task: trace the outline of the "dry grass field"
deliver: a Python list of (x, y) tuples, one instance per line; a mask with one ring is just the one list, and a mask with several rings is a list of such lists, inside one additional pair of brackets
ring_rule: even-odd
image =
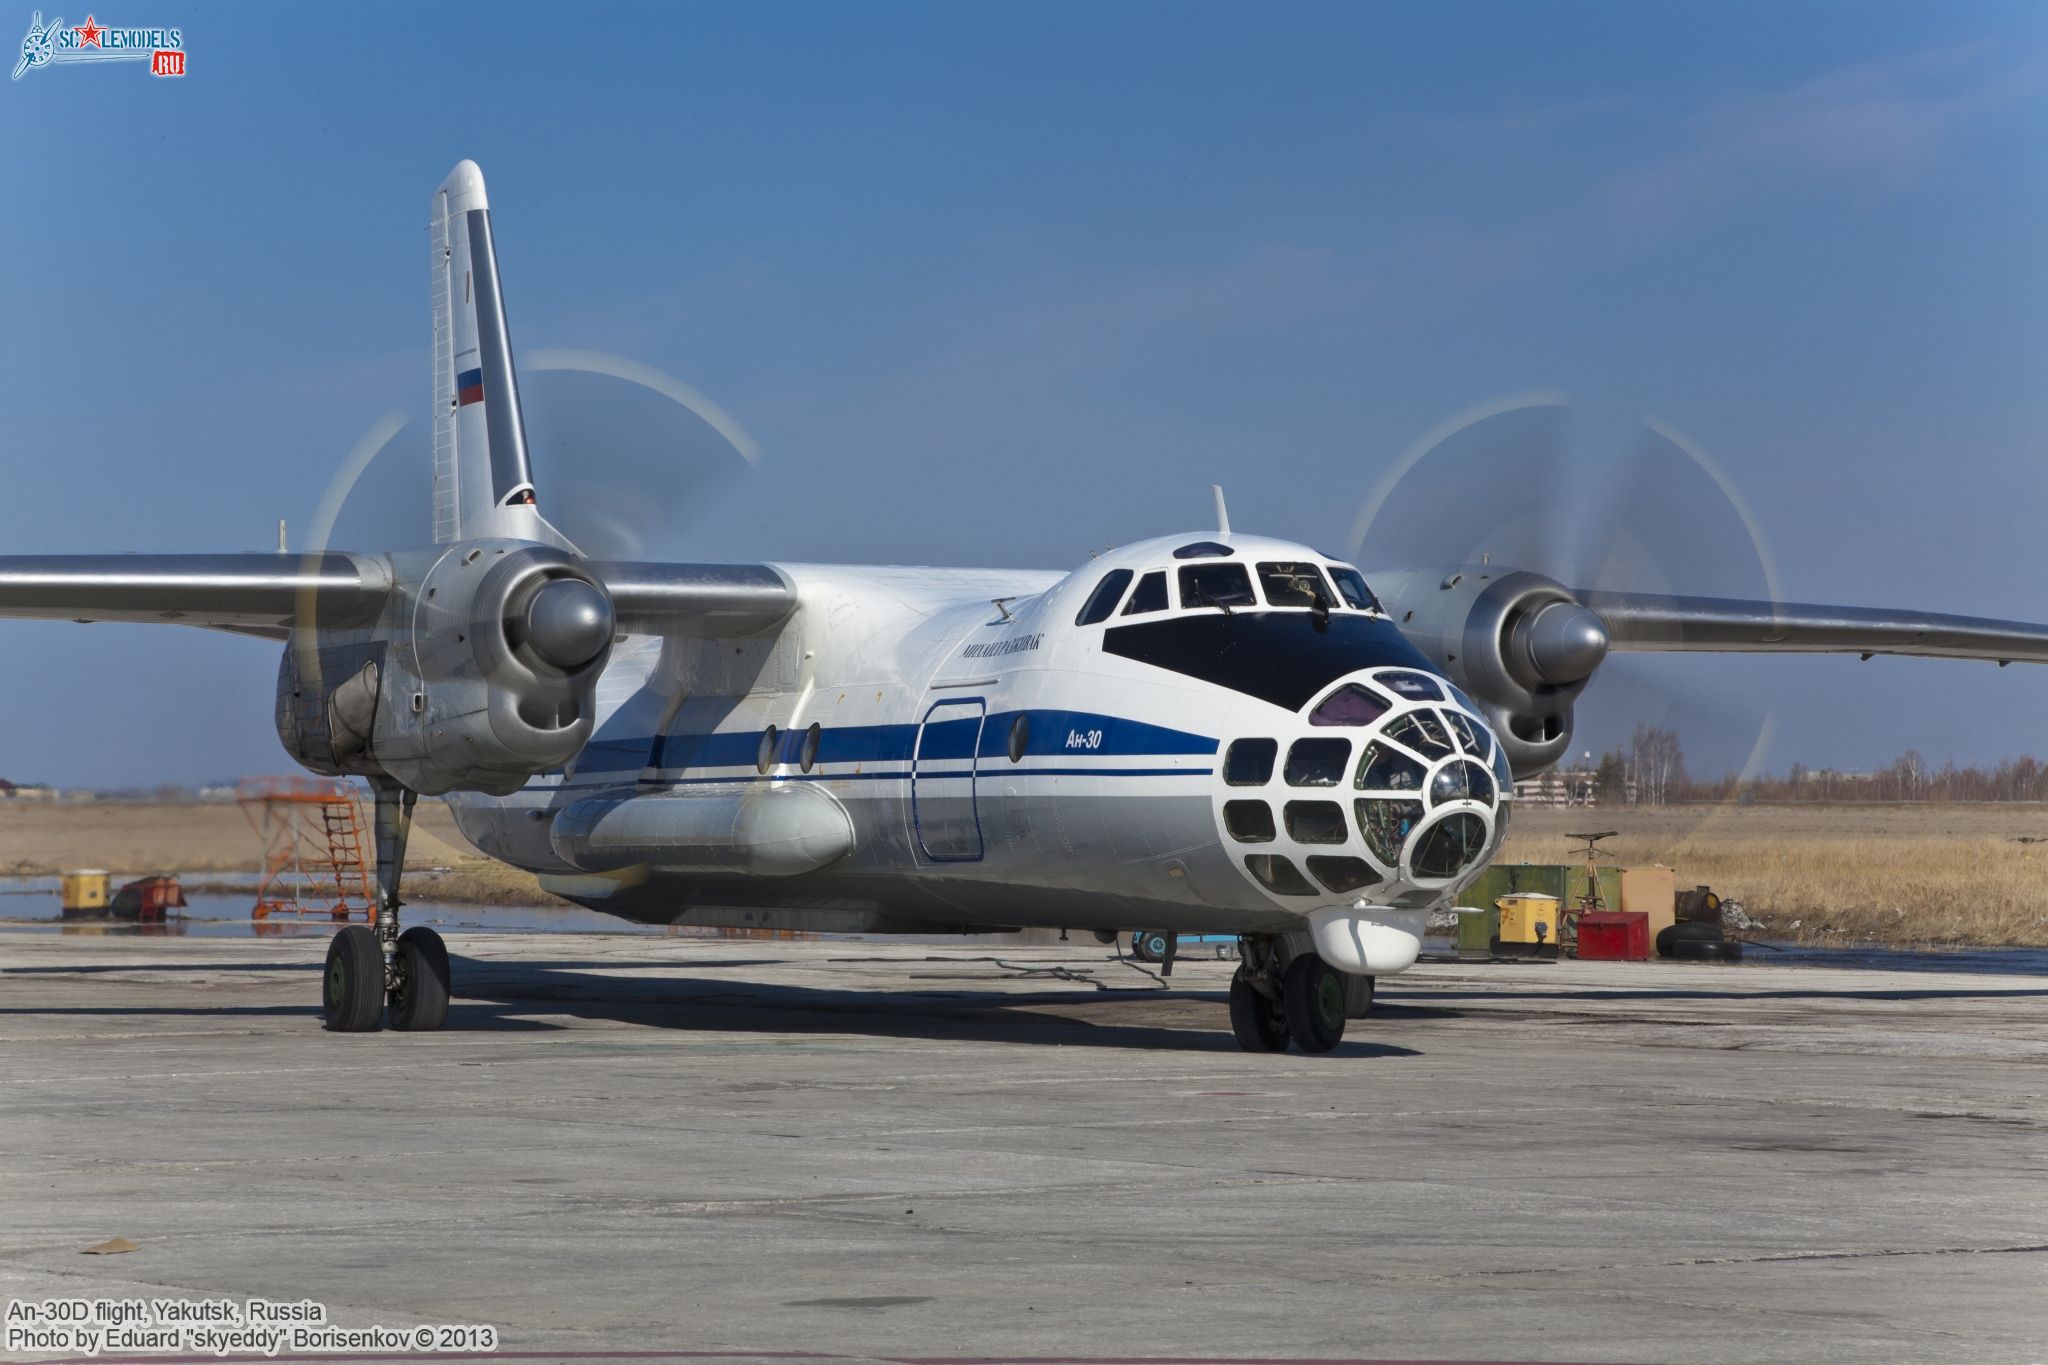
[[(0, 874), (47, 874), (78, 867), (99, 867), (127, 875), (175, 871), (196, 885), (216, 873), (252, 874), (260, 867), (261, 845), (252, 825), (236, 805), (127, 803), (67, 804), (0, 802)], [(406, 893), (418, 899), (490, 904), (559, 904), (541, 890), (532, 875), (481, 856), (463, 840), (445, 806), (435, 799), (420, 802), (408, 851)]]
[[(1652, 810), (1525, 808), (1517, 813), (1503, 860), (1568, 862), (1568, 830), (1619, 829), (1607, 844), (1624, 864), (1663, 863), (1676, 869), (1681, 886), (1707, 883), (1768, 924), (1767, 936), (1831, 942), (1860, 939), (1892, 944), (2048, 945), (2048, 844), (2019, 843), (2020, 838), (2048, 838), (2048, 806), (1958, 804), (1910, 806), (1701, 806)], [(51, 873), (68, 867), (97, 866), (131, 874), (175, 870), (198, 882), (208, 873), (251, 873), (259, 859), (257, 837), (235, 806), (130, 804), (58, 805), (0, 802), (0, 873)], [(440, 802), (422, 801), (409, 854), (408, 892), (421, 899), (507, 904), (554, 904), (530, 875), (483, 858), (464, 842)]]
[(2022, 843), (2021, 839), (2048, 839), (2048, 806), (1970, 803), (1962, 804), (1812, 806), (1682, 806), (1648, 810), (1526, 807), (1516, 812), (1502, 861), (1570, 862), (1568, 830), (1619, 830), (1603, 844), (1623, 866), (1658, 862), (1675, 868), (1680, 887), (1706, 883), (1768, 925), (1763, 935), (1817, 942), (1868, 940), (1897, 945), (2048, 945), (2048, 843)]

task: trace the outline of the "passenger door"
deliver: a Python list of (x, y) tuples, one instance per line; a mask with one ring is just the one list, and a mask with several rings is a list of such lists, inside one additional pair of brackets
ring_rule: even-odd
[(986, 713), (984, 698), (949, 698), (932, 703), (921, 723), (914, 748), (912, 772), (912, 817), (919, 848), (934, 862), (973, 862), (984, 856), (977, 804), (978, 754)]

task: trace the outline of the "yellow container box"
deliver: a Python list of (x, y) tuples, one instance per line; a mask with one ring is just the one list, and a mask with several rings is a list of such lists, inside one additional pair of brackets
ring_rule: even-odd
[(1559, 899), (1553, 896), (1535, 893), (1502, 896), (1496, 903), (1500, 913), (1498, 939), (1501, 944), (1553, 945), (1558, 943)]
[(72, 870), (61, 875), (61, 908), (66, 912), (79, 912), (104, 909), (108, 905), (110, 876), (105, 870)]

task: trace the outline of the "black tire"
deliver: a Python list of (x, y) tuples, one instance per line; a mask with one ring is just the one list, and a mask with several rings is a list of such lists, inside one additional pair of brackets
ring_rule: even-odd
[(446, 1020), (451, 993), (449, 959), (445, 945), (438, 932), (426, 927), (415, 927), (402, 933), (398, 942), (396, 983), (391, 996), (391, 1028), (403, 1031), (430, 1031), (439, 1029)]
[(1717, 944), (1725, 941), (1721, 926), (1717, 923), (1697, 921), (1677, 923), (1660, 930), (1656, 937), (1655, 948), (1659, 956), (1682, 956), (1676, 946), (1681, 943), (1710, 943)]
[(1331, 1051), (1342, 1039), (1346, 1020), (1346, 990), (1341, 975), (1314, 953), (1306, 953), (1293, 959), (1284, 973), (1282, 990), (1288, 1033), (1295, 1046), (1305, 1053), (1317, 1054)]
[(1715, 939), (1679, 939), (1673, 945), (1672, 957), (1679, 960), (1737, 962), (1742, 960), (1743, 946), (1739, 940)]
[(1164, 960), (1168, 946), (1168, 936), (1160, 931), (1134, 931), (1131, 938), (1133, 956), (1142, 962), (1157, 963)]
[(366, 1032), (381, 1029), (384, 1009), (384, 965), (381, 945), (372, 929), (363, 925), (349, 925), (338, 931), (330, 942), (323, 979), (323, 1012), (328, 1030), (340, 1032)]
[(1259, 991), (1241, 972), (1232, 979), (1229, 995), (1229, 1014), (1233, 1033), (1242, 1049), (1254, 1053), (1270, 1053), (1284, 1051), (1289, 1042), (1289, 1031), (1284, 1013), (1279, 1003)]
[(1376, 999), (1376, 977), (1367, 975), (1360, 978), (1364, 981), (1364, 1004), (1357, 1014), (1349, 1017), (1364, 1017), (1369, 1015), (1374, 1006)]

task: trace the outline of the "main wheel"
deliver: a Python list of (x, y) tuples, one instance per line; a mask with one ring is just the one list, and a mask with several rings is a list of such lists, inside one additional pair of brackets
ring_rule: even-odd
[(329, 944), (323, 981), (323, 1012), (328, 1030), (346, 1032), (375, 1031), (381, 1027), (384, 1004), (384, 965), (381, 945), (372, 929), (363, 925), (350, 925), (339, 930)]
[(1346, 1020), (1346, 989), (1341, 975), (1314, 953), (1303, 953), (1289, 964), (1284, 975), (1282, 992), (1288, 1033), (1296, 1046), (1305, 1053), (1326, 1053), (1335, 1047), (1342, 1038)]
[(439, 1029), (446, 1020), (451, 995), (449, 962), (445, 943), (434, 929), (417, 926), (401, 933), (398, 943), (396, 980), (391, 995), (391, 1027), (403, 1031), (429, 1031)]
[(1284, 1051), (1290, 1039), (1287, 1024), (1281, 1005), (1260, 992), (1241, 971), (1232, 981), (1229, 993), (1229, 1014), (1233, 1033), (1242, 1049), (1253, 1054)]

